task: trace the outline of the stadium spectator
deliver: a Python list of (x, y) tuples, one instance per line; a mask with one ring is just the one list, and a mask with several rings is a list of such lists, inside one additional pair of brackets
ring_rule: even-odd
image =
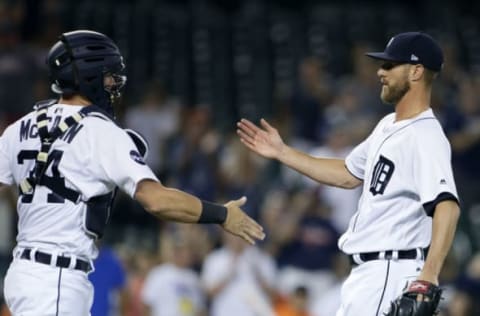
[(128, 300), (126, 288), (126, 273), (122, 263), (114, 250), (105, 244), (99, 245), (99, 254), (95, 261), (95, 270), (88, 276), (94, 287), (94, 294), (93, 303), (91, 311), (91, 316), (116, 316), (125, 315), (126, 311), (126, 305)]
[(250, 246), (237, 237), (233, 238), (224, 234), (224, 243), (222, 247), (210, 253), (205, 260), (202, 272), (202, 283), (211, 302), (210, 316), (259, 316), (273, 316), (273, 309), (272, 298), (275, 293), (275, 280), (276, 272), (274, 260), (259, 248)]
[(176, 233), (162, 234), (162, 256), (165, 261), (159, 265), (152, 268), (145, 280), (142, 292), (142, 300), (144, 304), (144, 316), (198, 316), (205, 315), (205, 302), (199, 278), (195, 271), (192, 270), (193, 258), (193, 252), (187, 236), (183, 236), (178, 229)]

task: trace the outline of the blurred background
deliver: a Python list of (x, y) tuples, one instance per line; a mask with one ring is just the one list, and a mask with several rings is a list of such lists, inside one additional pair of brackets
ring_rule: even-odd
[[(77, 29), (90, 29), (105, 33), (117, 42), (126, 60), (128, 83), (117, 117), (121, 125), (140, 131), (150, 142), (148, 162), (165, 185), (176, 187), (208, 200), (225, 201), (247, 195), (245, 210), (265, 226), (267, 239), (253, 249), (237, 239), (225, 235), (214, 225), (179, 225), (157, 221), (126, 196), (118, 196), (109, 228), (101, 243), (95, 271), (90, 277), (95, 286), (95, 301), (91, 316), (207, 316), (265, 316), (333, 316), (339, 303), (340, 284), (350, 270), (349, 262), (337, 249), (336, 242), (354, 211), (360, 193), (321, 186), (273, 162), (262, 159), (246, 151), (235, 135), (235, 122), (243, 116), (257, 122), (261, 117), (268, 118), (290, 145), (318, 156), (343, 157), (369, 133), (380, 117), (394, 110), (380, 102), (376, 63), (364, 56), (367, 51), (382, 50), (390, 37), (399, 32), (424, 30), (438, 39), (445, 52), (445, 67), (435, 84), (432, 106), (452, 145), (454, 171), (461, 200), (462, 215), (453, 247), (445, 263), (441, 278), (445, 298), (441, 303), (441, 316), (480, 316), (480, 99), (476, 94), (480, 89), (480, 1), (367, 1), (235, 0), (119, 1), (0, 0), (0, 130), (30, 110), (35, 101), (52, 97), (44, 60), (48, 50), (61, 33)], [(4, 275), (10, 260), (16, 232), (15, 192), (4, 192), (0, 197), (0, 274)]]

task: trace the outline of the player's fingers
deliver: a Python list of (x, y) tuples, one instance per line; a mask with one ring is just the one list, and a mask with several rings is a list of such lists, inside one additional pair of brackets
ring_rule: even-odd
[(266, 120), (262, 118), (260, 121), (260, 122), (263, 128), (264, 127), (267, 131), (271, 132), (274, 132), (275, 130), (275, 128), (269, 124)]
[(257, 240), (264, 240), (265, 236), (265, 233), (263, 231), (256, 229), (252, 229), (249, 231), (249, 235)]
[(250, 148), (253, 149), (253, 148), (255, 144), (254, 139), (240, 130), (237, 130), (237, 134), (239, 135), (241, 141), (245, 144)]
[(241, 119), (238, 123), (237, 125), (243, 129), (244, 129), (244, 131), (249, 133), (252, 135), (254, 135), (260, 131), (262, 130), (256, 125), (250, 121), (246, 119)]
[(254, 220), (247, 215), (246, 214), (243, 222), (244, 227), (244, 229), (249, 235), (250, 236), (258, 240), (262, 240), (265, 238), (265, 234), (263, 231), (263, 227), (260, 225)]
[(262, 240), (265, 236), (265, 234), (263, 232), (263, 227), (254, 220), (251, 218), (247, 216), (247, 221), (249, 226), (250, 225), (253, 229), (254, 231), (258, 233), (258, 236), (262, 236)]
[(253, 142), (255, 135), (248, 132), (241, 128), (238, 128), (237, 130), (237, 134), (242, 138), (249, 140), (251, 142)]
[(237, 125), (237, 132), (240, 131), (246, 136), (253, 138), (255, 135), (255, 131), (254, 131), (251, 129), (245, 124), (241, 122), (238, 122)]
[(254, 151), (256, 150), (255, 146), (248, 142), (243, 139), (240, 139), (241, 142), (251, 150)]
[(241, 198), (234, 201), (234, 202), (237, 206), (241, 206), (245, 204), (247, 200), (247, 197), (246, 196), (242, 196)]
[(247, 233), (243, 232), (240, 235), (241, 239), (242, 238), (250, 244), (252, 245), (256, 245), (255, 244), (254, 238), (253, 240)]
[(244, 127), (245, 126), (239, 125), (237, 129), (237, 133), (243, 137), (247, 139), (251, 142), (253, 142), (256, 138), (259, 133)]

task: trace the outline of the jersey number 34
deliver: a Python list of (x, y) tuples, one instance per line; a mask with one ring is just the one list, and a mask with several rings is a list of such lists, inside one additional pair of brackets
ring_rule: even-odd
[[(52, 176), (43, 175), (43, 178), (55, 187), (65, 188), (65, 179), (61, 175), (58, 169), (59, 164), (61, 159), (63, 155), (63, 151), (58, 150), (54, 150), (49, 153), (47, 162), (46, 166), (48, 169), (51, 165), (51, 172)], [(27, 160), (34, 160), (35, 162), (39, 150), (23, 150), (18, 153), (17, 158), (18, 164), (22, 165)], [(57, 194), (52, 192), (47, 195), (47, 203), (64, 203), (65, 199)], [(33, 199), (33, 193), (29, 194), (23, 194), (21, 198), (21, 203), (31, 203)], [(29, 173), (29, 177), (34, 177), (34, 170), (32, 169)]]

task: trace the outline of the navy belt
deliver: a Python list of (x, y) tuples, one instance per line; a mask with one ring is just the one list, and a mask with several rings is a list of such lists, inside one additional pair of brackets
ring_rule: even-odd
[[(52, 260), (52, 255), (50, 254), (38, 251), (34, 252), (34, 256), (35, 257), (31, 258), (32, 250), (33, 249), (27, 248), (20, 253), (20, 258), (25, 259), (32, 260), (39, 263), (50, 265)], [(76, 259), (75, 265), (73, 269), (82, 271), (87, 273), (92, 270), (92, 266), (89, 262), (80, 259)], [(70, 268), (71, 257), (57, 256), (56, 267), (65, 268)]]
[(417, 249), (401, 250), (396, 251), (394, 250), (390, 250), (378, 252), (369, 252), (349, 255), (350, 263), (353, 265), (358, 265), (369, 261), (378, 260), (393, 260), (408, 259), (425, 260), (428, 249), (416, 248)]

